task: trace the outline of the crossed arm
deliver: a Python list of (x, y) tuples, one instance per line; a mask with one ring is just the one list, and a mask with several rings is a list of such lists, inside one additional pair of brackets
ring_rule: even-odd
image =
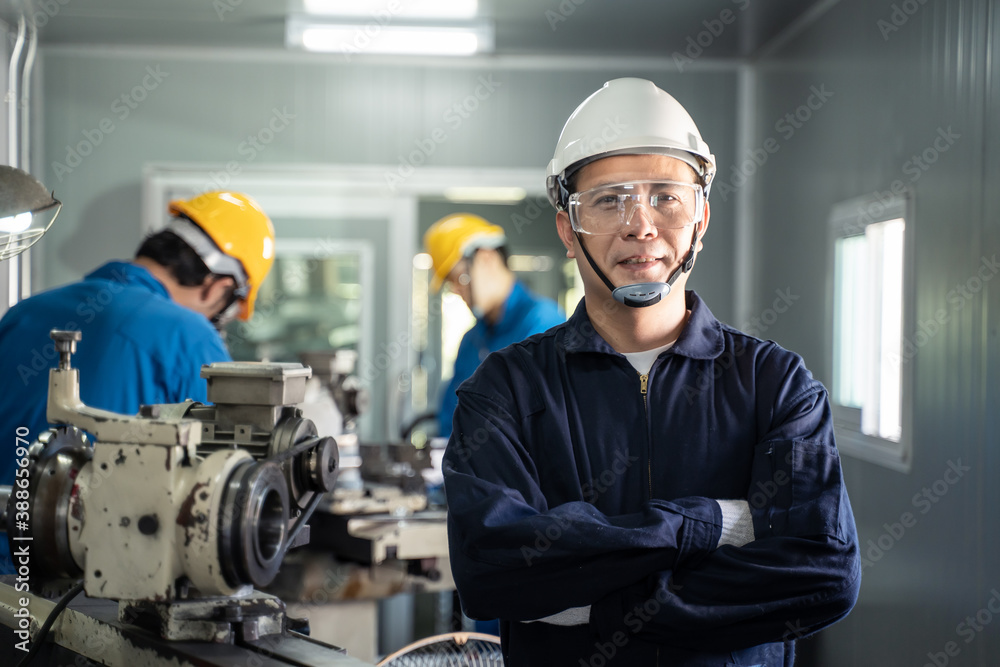
[(743, 546), (719, 546), (724, 519), (717, 499), (694, 497), (649, 501), (636, 513), (608, 517), (581, 500), (548, 507), (532, 458), (519, 441), (516, 422), (491, 400), (472, 397), (460, 404), (456, 431), (444, 462), (449, 500), (449, 537), (454, 575), (469, 615), (525, 621), (550, 617), (577, 622), (587, 619), (603, 639), (622, 631), (653, 641), (684, 647), (714, 645), (736, 648), (805, 636), (843, 617), (854, 604), (861, 578), (856, 534), (833, 440), (825, 391), (802, 394), (755, 448), (751, 479), (775, 490), (766, 497), (748, 499), (755, 540)]

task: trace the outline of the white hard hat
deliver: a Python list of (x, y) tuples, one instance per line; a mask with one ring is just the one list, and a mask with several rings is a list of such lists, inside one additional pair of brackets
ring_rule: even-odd
[(578, 169), (595, 160), (616, 155), (639, 154), (664, 154), (684, 161), (696, 171), (707, 194), (716, 171), (715, 159), (690, 115), (677, 100), (650, 81), (636, 78), (621, 78), (610, 81), (582, 102), (568, 119), (560, 135), (553, 158), (548, 165), (546, 183), (549, 200), (557, 208), (563, 208), (569, 195), (567, 180)]

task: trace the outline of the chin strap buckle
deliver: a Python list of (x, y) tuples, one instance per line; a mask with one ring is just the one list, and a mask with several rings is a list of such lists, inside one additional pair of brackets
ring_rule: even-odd
[(695, 255), (694, 248), (692, 248), (687, 255), (684, 262), (683, 267), (683, 272), (688, 272), (692, 270), (695, 260)]

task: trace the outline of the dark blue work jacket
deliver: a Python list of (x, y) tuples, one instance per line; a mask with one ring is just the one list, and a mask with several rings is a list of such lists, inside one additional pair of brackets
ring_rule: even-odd
[[(795, 354), (721, 324), (693, 292), (687, 293), (690, 318), (676, 344), (658, 358), (645, 377), (596, 333), (582, 303), (568, 322), (489, 356), (472, 378), (460, 387), (453, 434), (444, 459), (452, 568), (464, 609), (473, 618), (499, 618), (507, 664), (516, 666), (645, 665), (792, 665), (794, 641), (844, 617), (855, 603), (861, 578), (856, 529), (841, 473), (827, 393)], [(746, 499), (750, 502), (756, 539), (745, 546), (716, 548), (721, 532), (721, 512), (715, 499)], [(590, 604), (590, 624), (566, 627), (522, 622)]]

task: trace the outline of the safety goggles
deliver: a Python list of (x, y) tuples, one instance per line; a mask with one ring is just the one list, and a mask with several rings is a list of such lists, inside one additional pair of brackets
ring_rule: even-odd
[(634, 218), (641, 208), (650, 224), (661, 230), (681, 229), (700, 221), (703, 217), (705, 200), (703, 187), (699, 184), (660, 180), (650, 180), (603, 185), (570, 195), (567, 207), (572, 228), (577, 232), (593, 235), (610, 235), (620, 233), (622, 229), (639, 222)]
[(460, 288), (464, 288), (471, 284), (471, 275), (470, 273), (475, 256), (478, 247), (473, 247), (469, 249), (455, 265), (449, 275), (445, 277), (442, 283), (443, 288), (455, 294), (460, 294)]

